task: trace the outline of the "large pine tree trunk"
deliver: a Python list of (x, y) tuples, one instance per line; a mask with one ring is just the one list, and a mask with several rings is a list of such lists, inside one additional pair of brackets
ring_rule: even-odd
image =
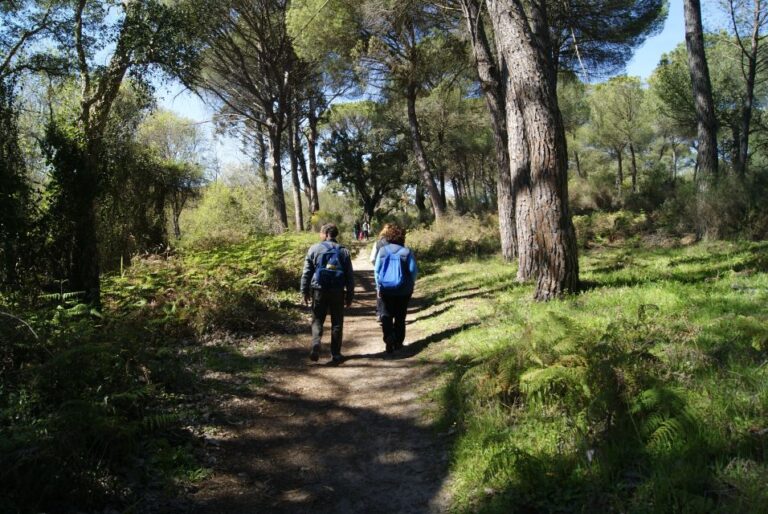
[(497, 170), (497, 184), (496, 191), (502, 253), (504, 260), (511, 261), (517, 256), (517, 237), (515, 221), (515, 194), (512, 184), (509, 161), (504, 94), (504, 89), (498, 65), (494, 61), (489, 41), (480, 12), (479, 0), (462, 0), (461, 3), (469, 32), (479, 79), (485, 97), (491, 120), (491, 126), (494, 139)]
[(422, 185), (426, 188), (426, 192), (432, 204), (436, 220), (438, 221), (445, 217), (446, 211), (446, 207), (439, 190), (434, 180), (423, 146), (419, 124), (416, 112), (416, 87), (413, 85), (409, 85), (406, 94), (408, 119), (414, 153), (420, 173)]
[[(513, 167), (527, 158), (530, 164), (530, 178), (534, 235), (537, 247), (536, 256), (539, 263), (539, 272), (535, 295), (536, 300), (548, 300), (578, 288), (578, 266), (576, 240), (568, 206), (567, 189), (567, 148), (564, 129), (558, 107), (552, 65), (547, 56), (551, 54), (546, 35), (531, 27), (547, 26), (544, 5), (537, 5), (531, 14), (542, 18), (529, 25), (527, 15), (518, 1), (486, 0), (501, 52), (506, 62), (516, 66), (508, 69), (509, 75), (507, 94), (507, 122), (511, 163)], [(513, 154), (513, 142), (520, 137), (513, 134), (519, 134), (523, 136), (525, 152), (518, 151), (519, 157)], [(518, 106), (510, 110), (510, 101)]]
[(717, 126), (710, 77), (705, 53), (700, 0), (684, 0), (685, 30), (686, 47), (688, 54), (688, 61), (697, 118), (698, 132), (697, 164), (700, 189), (706, 188), (705, 182), (717, 179), (718, 171), (717, 138)]
[(272, 170), (272, 202), (275, 215), (275, 222), (279, 231), (283, 231), (287, 229), (288, 225), (287, 214), (284, 193), (281, 163), (281, 141), (282, 131), (273, 124), (268, 131), (268, 142), (270, 153), (270, 162)]
[(525, 282), (536, 279), (539, 274), (540, 259), (538, 257), (538, 246), (534, 225), (535, 221), (531, 182), (531, 174), (529, 152), (522, 115), (522, 111), (516, 97), (508, 94), (506, 98), (506, 107), (509, 147), (510, 173), (512, 184), (512, 188), (515, 193), (515, 218), (518, 255), (518, 269), (516, 278), (518, 282)]

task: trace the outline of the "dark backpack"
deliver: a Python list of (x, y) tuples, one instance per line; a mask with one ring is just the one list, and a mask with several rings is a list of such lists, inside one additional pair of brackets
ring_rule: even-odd
[(401, 247), (395, 252), (390, 251), (390, 245), (386, 245), (380, 249), (381, 255), (380, 260), (382, 261), (378, 272), (377, 279), (380, 291), (391, 294), (404, 292), (408, 285), (408, 270), (403, 258), (407, 256), (407, 248)]
[(328, 250), (324, 253), (320, 254), (316, 264), (315, 277), (315, 282), (319, 285), (321, 289), (330, 290), (344, 289), (345, 285), (345, 273), (340, 245), (334, 245), (324, 242), (320, 244)]

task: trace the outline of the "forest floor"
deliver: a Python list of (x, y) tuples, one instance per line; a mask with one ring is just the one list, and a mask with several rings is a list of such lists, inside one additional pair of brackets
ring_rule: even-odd
[(367, 252), (362, 250), (355, 260), (356, 296), (353, 306), (346, 310), (342, 351), (347, 360), (337, 367), (330, 364), (328, 319), (319, 363), (309, 361), (309, 314), (305, 315), (306, 329), (299, 334), (278, 336), (266, 346), (256, 340), (240, 342), (242, 354), (267, 357), (270, 367), (257, 384), (242, 388), (250, 381), (246, 366), (241, 373), (221, 374), (218, 378), (242, 393), (223, 395), (211, 419), (222, 420), (207, 429), (208, 463), (212, 471), (191, 496), (188, 510), (203, 513), (264, 512), (365, 513), (388, 512), (444, 512), (448, 507), (449, 433), (440, 433), (434, 428), (428, 394), (438, 382), (439, 367), (419, 354), (436, 339), (419, 332), (419, 321), (439, 314), (439, 309), (416, 297), (411, 303), (406, 347), (393, 355), (385, 354), (379, 326), (375, 319), (375, 291), (372, 266), (367, 260)]

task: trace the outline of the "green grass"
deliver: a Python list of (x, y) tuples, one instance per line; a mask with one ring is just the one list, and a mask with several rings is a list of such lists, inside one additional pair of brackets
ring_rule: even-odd
[(587, 286), (582, 293), (547, 304), (532, 303), (532, 286), (514, 283), (515, 269), (495, 259), (445, 264), (418, 284), (441, 314), (421, 321), (421, 331), (447, 334), (448, 338), (431, 346), (430, 355), (446, 362), (446, 386), (441, 390), (443, 428), (456, 427), (453, 461), (457, 512), (592, 512), (600, 509), (612, 512), (765, 512), (768, 507), (768, 467), (765, 462), (768, 430), (768, 243), (715, 243), (680, 249), (614, 248), (586, 254), (581, 259), (582, 278)]

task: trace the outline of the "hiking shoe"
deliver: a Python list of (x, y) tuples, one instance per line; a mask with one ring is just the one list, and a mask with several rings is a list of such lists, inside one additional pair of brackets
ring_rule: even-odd
[(313, 345), (309, 356), (311, 361), (315, 362), (319, 360), (320, 345)]
[(334, 355), (329, 363), (331, 365), (336, 365), (340, 364), (344, 362), (345, 358), (343, 355), (339, 354), (340, 355)]
[(389, 337), (384, 339), (386, 347), (385, 346), (386, 352), (387, 353), (392, 353), (395, 349), (395, 345), (392, 337)]

